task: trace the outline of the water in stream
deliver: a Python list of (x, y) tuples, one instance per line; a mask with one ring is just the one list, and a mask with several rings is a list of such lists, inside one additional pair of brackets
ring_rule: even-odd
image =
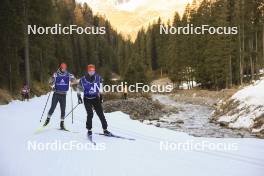
[(157, 124), (161, 127), (166, 128), (177, 131), (185, 132), (191, 135), (199, 137), (234, 137), (232, 138), (241, 137), (251, 137), (250, 133), (246, 131), (238, 130), (234, 130), (222, 127), (219, 125), (214, 123), (210, 123), (209, 119), (213, 111), (213, 109), (208, 106), (204, 105), (196, 105), (182, 102), (178, 102), (174, 100), (170, 97), (166, 95), (153, 95), (153, 99), (158, 100), (161, 104), (172, 106), (180, 110), (179, 112), (160, 118), (160, 120), (155, 122), (150, 122), (155, 124)]

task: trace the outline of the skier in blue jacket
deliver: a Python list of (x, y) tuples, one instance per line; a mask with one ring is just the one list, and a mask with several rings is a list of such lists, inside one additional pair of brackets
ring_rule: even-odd
[[(77, 87), (78, 103), (81, 104), (84, 100), (84, 105), (87, 112), (87, 116), (86, 127), (88, 131), (88, 136), (92, 136), (92, 125), (93, 111), (93, 107), (101, 122), (102, 127), (105, 135), (111, 135), (111, 134), (107, 129), (108, 125), (105, 117), (103, 111), (102, 104), (102, 96), (100, 92), (101, 92), (102, 85), (102, 79), (100, 75), (95, 72), (95, 66), (91, 64), (87, 66), (87, 73), (81, 78)], [(84, 94), (83, 100), (81, 96), (81, 92), (85, 93)]]
[(60, 103), (61, 114), (61, 118), (60, 127), (62, 130), (66, 130), (64, 124), (65, 113), (66, 103), (66, 95), (69, 89), (70, 85), (70, 83), (76, 80), (74, 76), (70, 73), (67, 70), (67, 64), (63, 63), (62, 63), (57, 71), (57, 72), (54, 73), (52, 77), (52, 81), (50, 83), (52, 88), (54, 92), (53, 94), (51, 106), (48, 113), (47, 118), (43, 126), (47, 126), (50, 121), (50, 117), (51, 117), (56, 107), (58, 102)]

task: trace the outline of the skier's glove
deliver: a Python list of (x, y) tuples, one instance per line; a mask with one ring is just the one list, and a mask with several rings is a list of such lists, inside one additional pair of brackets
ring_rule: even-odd
[(55, 91), (55, 85), (50, 85), (52, 91)]
[(81, 99), (81, 95), (77, 95), (78, 97), (78, 104), (82, 104), (83, 102), (82, 97)]

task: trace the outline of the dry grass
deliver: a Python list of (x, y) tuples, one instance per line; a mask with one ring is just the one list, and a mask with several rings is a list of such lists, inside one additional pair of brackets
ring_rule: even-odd
[[(119, 100), (124, 98), (123, 93), (104, 93), (103, 96), (104, 101), (115, 100)], [(149, 99), (151, 99), (151, 94), (147, 93), (128, 93), (128, 98), (138, 98), (143, 97)]]
[(264, 123), (264, 114), (261, 115), (261, 116), (256, 119), (254, 124), (253, 128), (257, 128), (256, 129), (261, 127)]
[(1, 105), (6, 104), (8, 104), (12, 99), (12, 98), (11, 94), (7, 91), (6, 90), (0, 89), (0, 103)]
[(184, 90), (177, 90), (174, 92), (182, 96), (193, 97), (193, 96), (198, 97), (208, 98), (217, 99), (225, 99), (230, 98), (233, 94), (237, 92), (239, 90), (236, 88), (232, 88), (234, 89), (224, 89), (220, 91), (201, 90), (201, 89)]
[(50, 89), (48, 85), (46, 84), (41, 84), (38, 82), (33, 82), (31, 90), (31, 96), (33, 95), (40, 96), (49, 91), (50, 91)]
[[(17, 89), (15, 93), (11, 94), (9, 91), (2, 89), (0, 89), (0, 105), (7, 104), (11, 101), (14, 100), (21, 100), (21, 98), (20, 89)], [(41, 84), (38, 82), (33, 82), (31, 89), (30, 95), (31, 97), (35, 95), (37, 96), (41, 96), (42, 95), (50, 90), (49, 86), (46, 84)]]
[(220, 104), (220, 107), (219, 107), (215, 110), (213, 116), (212, 114), (212, 119), (217, 119), (219, 117), (224, 115), (228, 113), (228, 115), (232, 116), (233, 115), (239, 113), (238, 111), (240, 111), (236, 108), (239, 106), (239, 102), (232, 100), (230, 101), (228, 101), (225, 103)]

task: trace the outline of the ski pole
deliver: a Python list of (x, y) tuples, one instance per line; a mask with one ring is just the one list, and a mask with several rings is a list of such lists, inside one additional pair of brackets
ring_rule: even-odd
[(42, 118), (46, 109), (47, 105), (48, 102), (51, 94), (51, 92), (50, 90), (48, 97), (46, 101), (46, 103), (41, 116), (40, 121), (41, 123), (42, 119)]
[(72, 112), (72, 125), (73, 123), (73, 104), (72, 91), (72, 86), (71, 88), (71, 100)]
[(79, 104), (80, 106), (79, 102), (74, 108), (73, 106), (73, 109), (66, 115), (64, 119), (72, 113), (72, 111), (78, 107)]

